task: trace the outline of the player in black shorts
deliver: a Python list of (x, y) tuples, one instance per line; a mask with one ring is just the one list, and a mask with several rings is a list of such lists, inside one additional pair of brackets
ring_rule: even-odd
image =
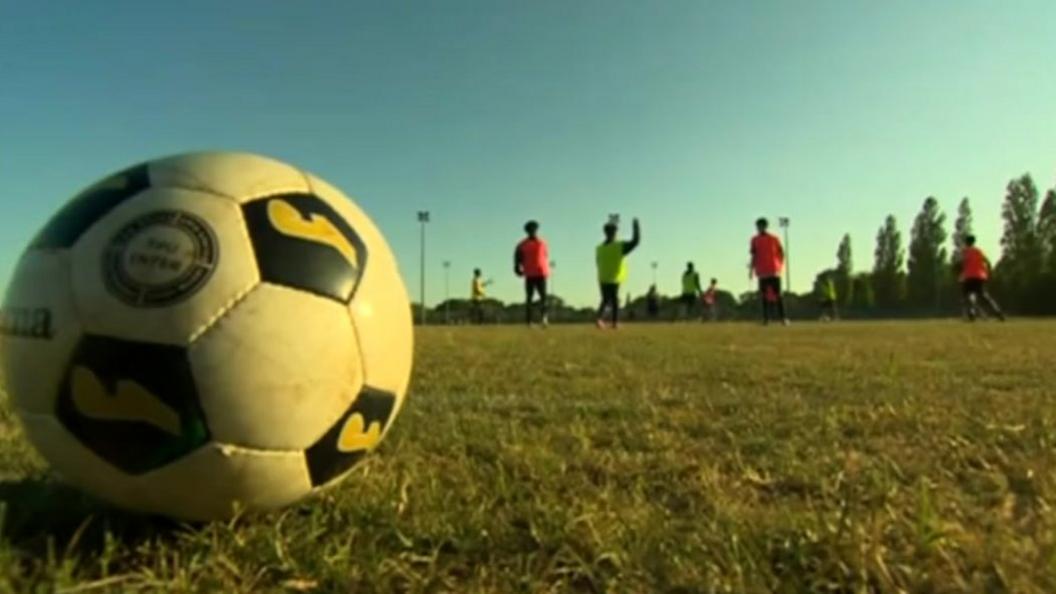
[(974, 321), (979, 314), (987, 309), (1000, 320), (1004, 321), (1005, 317), (995, 300), (991, 297), (986, 288), (991, 272), (990, 262), (983, 252), (975, 244), (977, 239), (972, 235), (967, 235), (965, 239), (965, 244), (956, 256), (955, 261), (960, 270), (960, 280), (964, 302), (965, 315), (968, 320)]

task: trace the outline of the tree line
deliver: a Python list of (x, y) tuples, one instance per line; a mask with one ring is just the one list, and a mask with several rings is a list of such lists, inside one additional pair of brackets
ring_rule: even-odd
[[(837, 247), (835, 265), (816, 274), (813, 292), (786, 295), (786, 306), (792, 318), (817, 318), (821, 283), (832, 277), (837, 290), (837, 300), (842, 316), (867, 318), (958, 315), (961, 305), (956, 254), (963, 245), (964, 237), (973, 233), (973, 212), (970, 199), (964, 196), (958, 204), (951, 229), (939, 201), (933, 196), (926, 197), (912, 224), (907, 245), (895, 215), (889, 214), (877, 231), (871, 269), (855, 270), (851, 237), (845, 233)], [(1008, 182), (1001, 209), (1003, 224), (1000, 256), (987, 254), (995, 259), (990, 289), (1007, 312), (1024, 315), (1056, 315), (1056, 187), (1048, 190), (1043, 198), (1029, 173)], [(758, 318), (758, 295), (752, 291), (736, 296), (726, 291), (719, 291), (720, 320), (749, 320)], [(428, 309), (429, 323), (461, 323), (470, 319), (472, 304), (468, 299), (452, 299)], [(594, 307), (572, 307), (556, 296), (550, 296), (551, 321), (564, 322), (593, 321)], [(488, 299), (484, 305), (488, 322), (520, 322), (523, 318), (523, 305)], [(629, 296), (625, 305), (629, 319), (649, 320), (644, 295)], [(660, 320), (678, 319), (681, 315), (676, 297), (662, 296)], [(413, 305), (416, 321), (418, 305)]]
[[(964, 237), (973, 233), (973, 213), (970, 198), (964, 197), (959, 203), (951, 231), (947, 230), (947, 218), (936, 197), (928, 196), (910, 227), (908, 247), (904, 247), (903, 236), (895, 216), (889, 214), (877, 231), (871, 271), (854, 270), (850, 235), (846, 233), (837, 247), (835, 267), (820, 272), (815, 279), (815, 290), (830, 274), (836, 285), (839, 304), (846, 314), (868, 317), (890, 317), (908, 315), (947, 315), (960, 310), (956, 253), (963, 245)], [(1000, 258), (995, 261), (991, 281), (991, 291), (1009, 312), (1029, 315), (1047, 315), (1056, 314), (1056, 230), (1056, 188), (1049, 189), (1043, 200), (1031, 176), (1025, 174), (1008, 182), (1002, 206), (1003, 229)]]

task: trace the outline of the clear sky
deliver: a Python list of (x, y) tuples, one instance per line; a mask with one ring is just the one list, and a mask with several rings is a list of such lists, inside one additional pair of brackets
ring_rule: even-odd
[(415, 210), (429, 209), (429, 302), (444, 297), (442, 260), (452, 260), (451, 294), (464, 295), (474, 265), (496, 280), (492, 293), (508, 301), (522, 294), (512, 270), (512, 249), (525, 219), (538, 218), (557, 262), (556, 291), (576, 303), (594, 302), (593, 251), (607, 212), (643, 218), (644, 240), (631, 262), (630, 291), (641, 294), (650, 282), (649, 261), (659, 261), (660, 291), (674, 293), (686, 259), (736, 293), (746, 289), (747, 242), (756, 216), (790, 216), (793, 288), (804, 291), (817, 271), (832, 264), (840, 235), (852, 233), (856, 269), (871, 268), (875, 233), (886, 213), (895, 213), (905, 234), (924, 197), (934, 194), (951, 215), (962, 195), (972, 197), (981, 245), (996, 255), (1004, 184), (1027, 170), (1044, 189), (1056, 182), (1056, 2), (1015, 0), (751, 2), (534, 1), (530, 2), (256, 2), (5, 2), (0, 5), (0, 148), (4, 212), (0, 220), (0, 287), (30, 236), (64, 200), (105, 173), (147, 158), (198, 149), (248, 150), (277, 157), (322, 175), (355, 197), (389, 237), (413, 296), (418, 292), (418, 233)]

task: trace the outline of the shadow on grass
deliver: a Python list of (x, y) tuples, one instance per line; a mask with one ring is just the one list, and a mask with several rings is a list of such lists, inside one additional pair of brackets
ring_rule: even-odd
[(46, 556), (97, 555), (103, 551), (108, 539), (127, 546), (156, 538), (165, 538), (178, 530), (181, 524), (165, 518), (128, 513), (108, 506), (46, 475), (15, 480), (0, 480), (0, 545), (9, 547), (24, 555), (40, 559)]

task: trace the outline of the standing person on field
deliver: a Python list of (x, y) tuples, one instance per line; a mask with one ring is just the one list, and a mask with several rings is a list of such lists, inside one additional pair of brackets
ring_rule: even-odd
[(543, 326), (548, 325), (547, 302), (547, 280), (550, 275), (549, 256), (547, 243), (537, 235), (539, 225), (535, 220), (530, 220), (523, 226), (527, 237), (516, 246), (514, 257), (514, 273), (525, 278), (525, 318), (527, 326), (533, 323), (533, 298), (537, 293), (539, 298), (540, 320)]
[[(615, 222), (611, 221), (602, 228), (606, 239), (596, 247), (596, 260), (601, 296), (597, 317), (597, 326), (602, 329), (610, 326), (617, 329), (619, 321), (619, 287), (627, 278), (627, 268), (625, 257), (640, 244), (640, 223), (636, 217), (633, 221), (633, 232), (631, 241), (616, 240), (618, 228)], [(611, 317), (609, 323), (605, 319), (605, 308), (609, 309)]]
[(647, 309), (650, 318), (654, 320), (658, 318), (660, 311), (660, 301), (658, 292), (655, 284), (652, 284), (649, 289), (646, 297)]
[(486, 287), (491, 284), (491, 280), (483, 280), (481, 270), (478, 268), (473, 270), (473, 277), (471, 285), (471, 292), (472, 314), (474, 323), (479, 324), (483, 324), (484, 320), (483, 303), (486, 298)]
[(717, 298), (717, 278), (711, 278), (708, 288), (702, 295), (701, 299), (704, 305), (706, 312), (705, 320), (715, 321), (718, 319)]
[(832, 272), (824, 274), (819, 284), (821, 311), (821, 319), (824, 321), (834, 321), (838, 319), (837, 300), (837, 291)]
[[(1005, 321), (1005, 316), (996, 302), (990, 295), (986, 288), (991, 270), (990, 262), (981, 249), (975, 246), (976, 240), (975, 235), (969, 235), (964, 238), (964, 245), (957, 259), (960, 267), (960, 273), (959, 278), (963, 295), (965, 315), (969, 321), (974, 321), (981, 309), (989, 309), (991, 313), (1001, 320)], [(984, 308), (980, 307), (980, 300)]]
[(769, 222), (764, 218), (759, 218), (756, 222), (757, 233), (752, 239), (750, 245), (751, 264), (749, 278), (753, 276), (758, 279), (758, 287), (762, 304), (763, 321), (764, 325), (769, 324), (771, 317), (771, 309), (776, 309), (777, 318), (787, 326), (789, 322), (786, 317), (781, 284), (781, 275), (783, 271), (785, 254), (779, 239), (768, 232)]
[(683, 315), (687, 320), (695, 313), (702, 290), (699, 273), (695, 270), (693, 262), (688, 262), (687, 267), (682, 276), (682, 293), (680, 299), (683, 310)]

